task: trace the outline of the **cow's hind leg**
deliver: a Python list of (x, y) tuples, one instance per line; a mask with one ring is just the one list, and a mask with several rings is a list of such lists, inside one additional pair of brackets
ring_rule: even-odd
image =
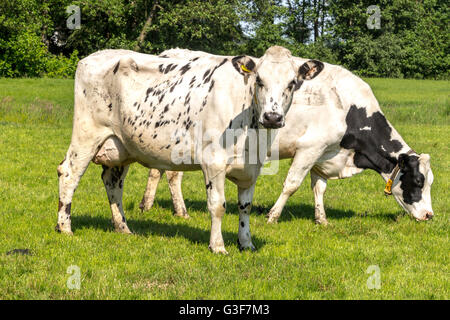
[(147, 184), (143, 197), (139, 206), (139, 207), (142, 211), (146, 211), (150, 210), (153, 205), (157, 188), (159, 182), (161, 177), (164, 172), (163, 170), (155, 169), (150, 169), (149, 172)]
[(183, 172), (177, 171), (166, 171), (167, 180), (168, 182), (174, 207), (174, 215), (185, 218), (189, 218), (183, 198), (181, 186), (182, 182)]
[(132, 234), (127, 225), (124, 213), (122, 200), (123, 192), (124, 180), (129, 169), (129, 165), (125, 166), (121, 166), (109, 168), (110, 167), (103, 166), (102, 179), (105, 186), (112, 214), (112, 222), (116, 231), (121, 233)]
[(315, 200), (315, 222), (318, 224), (327, 225), (328, 223), (325, 212), (323, 200), (324, 192), (325, 194), (327, 184), (327, 180), (318, 175), (312, 171), (310, 172), (311, 180), (311, 187), (313, 191)]
[(99, 147), (108, 136), (97, 136), (97, 138), (90, 137), (85, 139), (80, 139), (76, 135), (72, 137), (72, 141), (64, 159), (60, 164), (57, 169), (59, 180), (59, 194), (58, 221), (55, 230), (67, 234), (72, 234), (71, 225), (71, 206), (73, 195), (77, 187), (82, 176), (86, 170), (92, 158), (93, 158)]
[(252, 205), (252, 201), (255, 188), (255, 183), (252, 187), (245, 189), (238, 188), (238, 197), (239, 201), (238, 205), (239, 211), (239, 221), (238, 244), (240, 251), (248, 249), (255, 251), (256, 249), (252, 243), (251, 239), (250, 228), (250, 213)]

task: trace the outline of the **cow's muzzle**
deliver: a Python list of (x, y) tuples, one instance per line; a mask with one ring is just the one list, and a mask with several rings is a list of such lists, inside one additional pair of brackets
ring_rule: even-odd
[(265, 112), (263, 115), (262, 125), (266, 128), (280, 128), (284, 126), (284, 117), (281, 115), (275, 112)]

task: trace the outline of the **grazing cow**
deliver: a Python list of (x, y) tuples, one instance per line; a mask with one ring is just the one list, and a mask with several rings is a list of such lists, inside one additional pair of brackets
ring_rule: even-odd
[[(236, 144), (248, 143), (250, 129), (257, 131), (266, 128), (274, 132), (285, 124), (285, 115), (291, 104), (294, 91), (300, 87), (304, 80), (312, 79), (322, 71), (324, 65), (318, 61), (308, 61), (299, 67), (294, 63), (289, 50), (276, 46), (268, 49), (263, 57), (256, 63), (248, 56), (224, 57), (208, 56), (185, 59), (156, 57), (125, 50), (106, 50), (95, 53), (80, 61), (76, 72), (74, 118), (72, 137), (66, 156), (58, 168), (59, 182), (59, 202), (57, 231), (72, 234), (70, 213), (73, 194), (82, 176), (91, 160), (103, 166), (102, 179), (104, 183), (112, 212), (112, 221), (117, 232), (130, 233), (125, 217), (122, 202), (124, 180), (130, 164), (136, 162), (148, 167), (174, 171), (203, 170), (207, 194), (207, 205), (211, 215), (211, 232), (209, 248), (216, 253), (226, 253), (221, 230), (221, 220), (225, 210), (224, 181), (226, 176), (238, 186), (239, 206), (240, 218), (238, 240), (241, 249), (253, 249), (249, 226), (249, 212), (256, 180), (264, 160), (236, 165), (229, 158), (229, 145), (234, 146), (228, 139), (225, 144), (223, 138), (228, 129), (240, 129)], [(258, 144), (264, 156), (270, 146), (269, 140)]]
[[(433, 176), (430, 166), (430, 158), (428, 154), (418, 154), (410, 148), (384, 116), (370, 88), (365, 82), (342, 67), (326, 64), (326, 68), (320, 78), (315, 81), (306, 83), (295, 93), (290, 111), (286, 118), (286, 126), (279, 131), (274, 144), (278, 143), (280, 159), (293, 158), (282, 192), (277, 201), (268, 214), (268, 222), (276, 222), (288, 198), (298, 189), (309, 170), (315, 199), (315, 222), (321, 224), (327, 224), (323, 200), (327, 179), (340, 179), (350, 177), (368, 168), (377, 171), (386, 182), (385, 195), (392, 194), (401, 207), (418, 220), (427, 220), (433, 217), (430, 192)], [(171, 185), (171, 192), (177, 194), (173, 199), (176, 208), (185, 208), (181, 193), (181, 185), (182, 173), (168, 172), (171, 181), (178, 182)], [(154, 175), (151, 170), (147, 190), (140, 206), (144, 210), (148, 210), (152, 204), (159, 178)], [(163, 53), (167, 56), (198, 56), (202, 53), (179, 49), (173, 49)], [(296, 64), (302, 64), (306, 59), (294, 58)]]

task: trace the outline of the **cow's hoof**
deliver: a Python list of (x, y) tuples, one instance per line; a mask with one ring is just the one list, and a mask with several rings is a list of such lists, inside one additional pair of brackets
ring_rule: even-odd
[(177, 217), (180, 217), (185, 219), (189, 219), (190, 217), (187, 212), (186, 210), (183, 210), (179, 212), (174, 212), (173, 215)]
[(319, 225), (327, 226), (328, 224), (328, 222), (326, 218), (322, 218), (318, 219), (315, 219), (315, 223)]
[(141, 212), (145, 212), (150, 210), (152, 206), (152, 204), (147, 204), (143, 199), (142, 201), (139, 205), (139, 207), (141, 211)]
[(273, 223), (277, 223), (278, 221), (278, 217), (279, 219), (280, 214), (277, 214), (274, 210), (270, 210), (268, 214), (266, 215), (267, 221), (267, 223), (271, 224)]
[(123, 224), (122, 225), (116, 226), (115, 227), (115, 231), (119, 233), (126, 234), (132, 234), (132, 233), (129, 229), (127, 225)]
[(268, 218), (267, 223), (270, 224), (276, 224), (278, 221), (278, 216), (270, 215), (268, 215), (267, 218)]
[(216, 254), (219, 254), (228, 255), (228, 253), (225, 248), (226, 247), (222, 246), (211, 247), (211, 244), (209, 247), (210, 251)]
[(246, 246), (242, 246), (238, 238), (237, 241), (238, 247), (241, 252), (243, 251), (252, 250), (250, 251), (255, 252), (257, 250), (255, 246), (250, 242), (250, 245)]
[(68, 235), (73, 235), (73, 233), (70, 228), (64, 228), (64, 226), (60, 226), (58, 223), (55, 227), (55, 230), (56, 232)]

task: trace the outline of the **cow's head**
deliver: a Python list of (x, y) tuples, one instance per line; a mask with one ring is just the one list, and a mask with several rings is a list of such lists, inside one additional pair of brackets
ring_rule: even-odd
[(433, 216), (433, 212), (431, 202), (431, 197), (430, 192), (434, 177), (430, 165), (430, 156), (427, 154), (414, 154), (410, 155), (406, 154), (401, 154), (398, 160), (398, 164), (400, 168), (400, 172), (396, 178), (392, 187), (392, 193), (399, 204), (408, 212), (413, 215), (416, 220), (430, 220)]
[(259, 115), (259, 123), (266, 128), (280, 128), (284, 126), (285, 122), (285, 116), (292, 102), (294, 91), (300, 88), (304, 80), (309, 80), (314, 78), (323, 70), (324, 66), (322, 62), (315, 60), (309, 60), (298, 68), (296, 68), (291, 54), (288, 49), (278, 46), (273, 46), (268, 49), (260, 59), (257, 65), (249, 57), (236, 57), (232, 59), (233, 64), (238, 71), (245, 76), (253, 76), (254, 80), (253, 97), (256, 110)]

